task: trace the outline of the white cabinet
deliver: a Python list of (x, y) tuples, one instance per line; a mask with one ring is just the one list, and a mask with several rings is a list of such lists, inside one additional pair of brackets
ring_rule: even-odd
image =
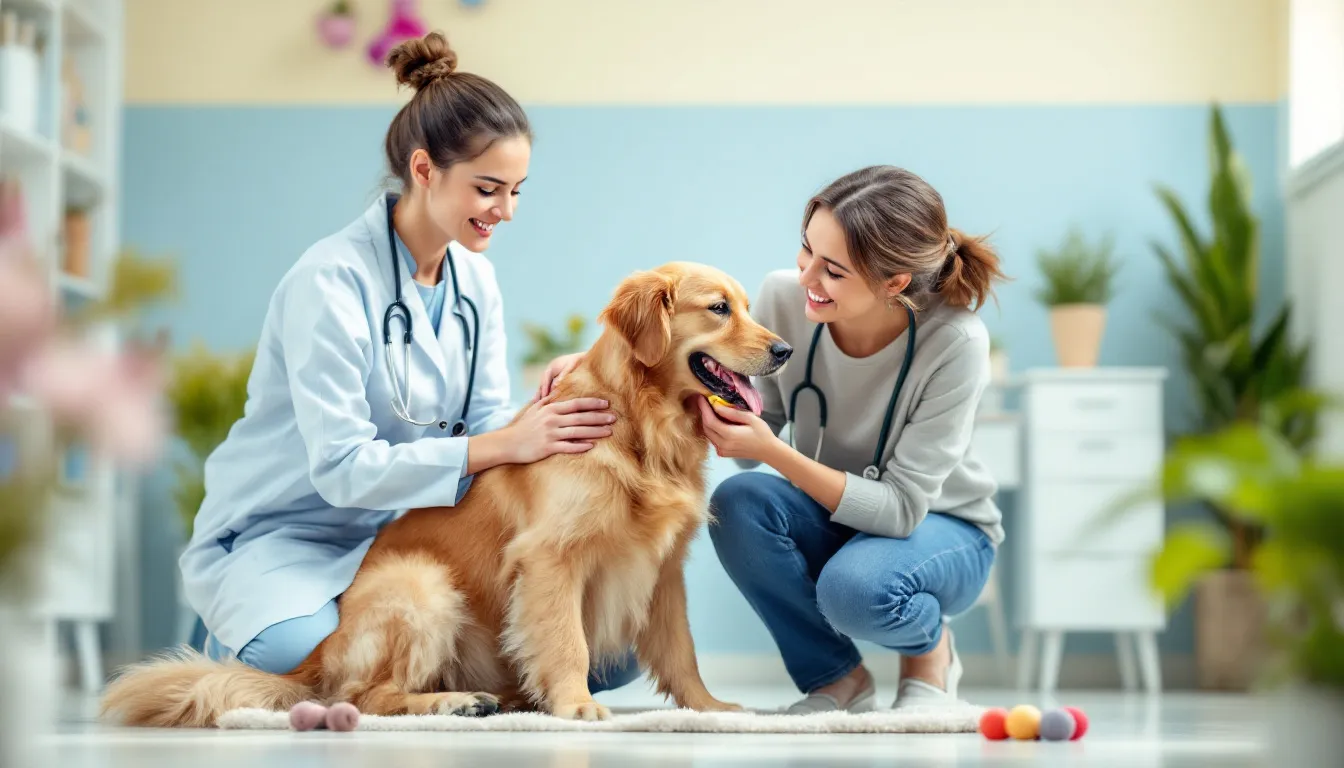
[(1118, 499), (1152, 482), (1159, 476), (1164, 453), (1163, 386), (1167, 373), (1161, 368), (1102, 367), (1087, 369), (1040, 369), (1021, 376), (1024, 453), (1023, 491), (1015, 519), (1008, 522), (1009, 534), (1017, 543), (1016, 572), (1018, 623), (1024, 634), (1019, 662), (1019, 686), (1028, 687), (1036, 654), (1041, 651), (1040, 688), (1055, 689), (1066, 632), (1115, 632), (1120, 671), (1126, 688), (1137, 686), (1136, 665), (1149, 691), (1161, 689), (1156, 634), (1165, 628), (1166, 614), (1148, 579), (1149, 560), (1162, 541), (1165, 511), (1160, 501), (1103, 522), (1101, 516)]

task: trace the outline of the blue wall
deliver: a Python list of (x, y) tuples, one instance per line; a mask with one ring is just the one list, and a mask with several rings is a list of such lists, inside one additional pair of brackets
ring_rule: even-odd
[[(1035, 248), (1055, 245), (1071, 223), (1095, 233), (1113, 229), (1123, 266), (1102, 353), (1103, 365), (1171, 365), (1176, 373), (1168, 387), (1168, 415), (1173, 428), (1180, 428), (1188, 399), (1172, 342), (1155, 324), (1155, 311), (1175, 306), (1148, 242), (1155, 238), (1171, 242), (1173, 232), (1152, 190), (1156, 181), (1172, 185), (1202, 217), (1207, 182), (1205, 105), (1051, 107), (532, 108), (537, 139), (518, 217), (498, 231), (490, 253), (504, 294), (511, 336), (518, 340), (521, 321), (556, 322), (575, 310), (593, 317), (626, 272), (674, 259), (699, 260), (723, 267), (754, 292), (766, 270), (792, 266), (799, 238), (799, 215), (807, 196), (836, 176), (868, 163), (894, 163), (920, 173), (943, 193), (953, 225), (971, 233), (991, 233), (1012, 277), (983, 315), (992, 332), (1006, 340), (1014, 370), (1054, 364), (1045, 309), (1034, 303)], [(177, 345), (198, 339), (215, 348), (241, 348), (255, 341), (270, 292), (282, 273), (312, 241), (344, 225), (372, 200), (382, 176), (380, 144), (393, 108), (140, 107), (127, 110), (125, 130), (124, 241), (143, 251), (180, 257), (185, 298), (168, 316)], [(720, 570), (706, 537), (700, 538), (688, 573), (693, 629), (702, 652), (770, 652), (771, 640)], [(1254, 204), (1263, 221), (1264, 284), (1273, 297), (1282, 293), (1282, 211), (1276, 183), (1277, 105), (1228, 107), (1230, 127), (1256, 181)], [(181, 539), (164, 472), (148, 482), (144, 515), (145, 643), (171, 643), (175, 600), (173, 554)], [(964, 619), (958, 645), (970, 654), (990, 648), (981, 616)], [(1163, 640), (1164, 649), (1190, 650), (1190, 618), (1182, 611)], [(1069, 651), (1110, 650), (1108, 639), (1070, 640)], [(1006, 567), (1012, 559), (1012, 497), (1006, 497)], [(718, 462), (718, 478), (732, 470)]]

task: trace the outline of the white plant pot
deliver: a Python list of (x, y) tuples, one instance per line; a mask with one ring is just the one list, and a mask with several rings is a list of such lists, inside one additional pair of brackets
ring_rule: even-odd
[(55, 731), (60, 685), (54, 638), (50, 622), (0, 597), (0, 766), (42, 765), (36, 756), (37, 737)]

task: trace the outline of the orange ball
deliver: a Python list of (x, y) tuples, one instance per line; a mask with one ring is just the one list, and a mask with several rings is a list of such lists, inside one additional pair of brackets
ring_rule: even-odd
[(1019, 705), (1009, 711), (1005, 720), (1005, 729), (1009, 737), (1019, 740), (1033, 740), (1038, 737), (1041, 714), (1039, 709), (1030, 705)]
[(979, 731), (987, 740), (1003, 740), (1008, 738), (1005, 723), (1008, 713), (1005, 709), (997, 707), (986, 709), (979, 721)]

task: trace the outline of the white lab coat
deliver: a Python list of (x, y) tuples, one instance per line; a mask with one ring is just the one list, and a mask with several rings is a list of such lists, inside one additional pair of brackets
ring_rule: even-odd
[[(411, 356), (411, 414), (417, 421), (437, 420), (425, 428), (402, 422), (392, 412), (382, 333), (385, 309), (395, 299), (384, 195), (358, 219), (310, 247), (282, 279), (270, 303), (260, 337), (244, 414), (205, 464), (206, 498), (197, 516), (191, 541), (180, 559), (187, 599), (217, 641), (237, 652), (270, 624), (311, 614), (348, 587), (377, 530), (406, 509), (456, 504), (471, 479), (465, 476), (467, 437), (450, 437), (452, 425), (461, 417), (468, 377), (467, 336), (458, 315), (470, 326), (473, 317), (465, 302), (456, 303), (449, 283), (438, 338), (407, 268), (401, 268), (403, 300), (410, 311), (415, 332)], [(503, 427), (512, 417), (501, 300), (492, 265), (484, 257), (452, 244), (462, 294), (475, 302), (481, 323), (475, 384), (467, 417), (468, 436)], [(394, 362), (400, 373), (402, 325), (392, 324)]]

